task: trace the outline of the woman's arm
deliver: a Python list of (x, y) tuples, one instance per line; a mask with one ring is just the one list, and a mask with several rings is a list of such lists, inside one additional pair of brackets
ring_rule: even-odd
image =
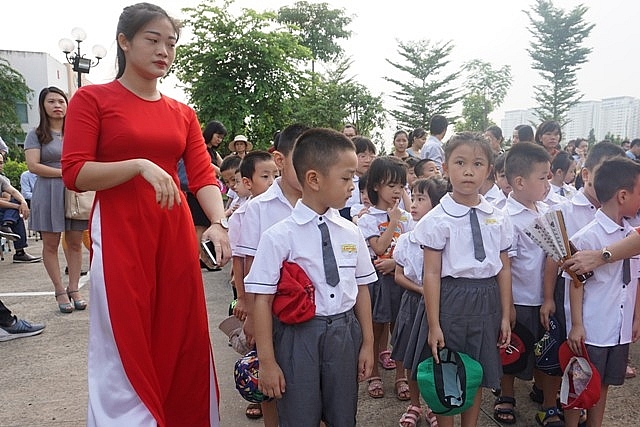
[[(593, 270), (598, 267), (605, 264), (607, 261), (604, 260), (602, 250), (581, 250), (575, 254), (563, 264), (563, 269), (569, 269), (579, 274), (583, 274)], [(640, 235), (637, 231), (610, 246), (606, 246), (611, 255), (608, 262), (612, 262), (621, 260), (635, 256), (640, 254)]]
[(210, 239), (214, 244), (216, 253), (220, 255), (219, 263), (222, 267), (231, 259), (231, 249), (227, 230), (222, 225), (220, 222), (223, 218), (226, 220), (220, 189), (214, 185), (206, 185), (198, 190), (196, 197), (198, 201), (211, 223), (211, 225), (203, 234), (203, 240)]
[(34, 148), (25, 150), (25, 156), (28, 169), (33, 173), (39, 176), (47, 178), (58, 178), (62, 177), (62, 170), (60, 169), (45, 165), (40, 162), (41, 158), (41, 150)]

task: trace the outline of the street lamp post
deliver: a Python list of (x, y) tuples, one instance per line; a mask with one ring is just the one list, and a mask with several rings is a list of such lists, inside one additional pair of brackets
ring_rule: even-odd
[[(89, 73), (91, 67), (97, 66), (101, 59), (106, 56), (106, 49), (100, 45), (95, 45), (92, 50), (92, 52), (95, 57), (95, 61), (85, 57), (81, 52), (81, 44), (86, 38), (86, 32), (82, 29), (78, 27), (73, 28), (71, 33), (76, 43), (74, 43), (71, 39), (65, 38), (61, 39), (58, 44), (60, 49), (64, 52), (68, 62), (73, 65), (73, 71), (77, 72), (78, 89), (82, 86), (81, 75), (84, 73)], [(71, 54), (74, 50), (76, 51), (72, 54)]]

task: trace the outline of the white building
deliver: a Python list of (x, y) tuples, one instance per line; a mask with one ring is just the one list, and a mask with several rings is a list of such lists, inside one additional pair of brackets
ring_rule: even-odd
[[(22, 51), (0, 50), (0, 58), (6, 59), (12, 68), (19, 72), (25, 78), (27, 86), (34, 91), (28, 105), (22, 104), (16, 106), (21, 123), (22, 129), (26, 132), (36, 127), (39, 123), (38, 96), (41, 90), (46, 87), (55, 86), (61, 89), (70, 97), (77, 88), (77, 78), (70, 64), (61, 63), (50, 55), (43, 52), (30, 52)], [(90, 84), (83, 74), (83, 84)]]
[(505, 112), (505, 116), (501, 123), (501, 127), (505, 140), (511, 140), (513, 132), (516, 126), (523, 124), (528, 124), (537, 123), (538, 121), (532, 108), (527, 110), (514, 110)]

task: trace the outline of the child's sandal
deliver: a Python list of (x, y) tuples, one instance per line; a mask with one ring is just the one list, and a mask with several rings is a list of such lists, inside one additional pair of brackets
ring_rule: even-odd
[(401, 401), (405, 401), (410, 400), (411, 396), (407, 378), (400, 378), (395, 381), (396, 395), (397, 399)]
[(368, 388), (367, 390), (370, 397), (375, 398), (384, 398), (384, 392), (382, 380), (380, 377), (372, 377), (368, 379)]
[(409, 405), (406, 411), (401, 417), (399, 421), (399, 427), (414, 427), (418, 424), (419, 419), (422, 415), (422, 410), (420, 406), (413, 405)]
[(388, 350), (384, 350), (379, 353), (379, 362), (382, 367), (386, 370), (392, 370), (396, 368), (396, 364), (394, 360), (390, 358), (391, 354), (392, 353)]
[[(541, 426), (546, 427), (564, 427), (564, 422), (560, 420), (560, 415), (558, 409), (554, 407), (548, 408), (542, 411), (537, 412), (535, 419), (537, 423)], [(559, 419), (556, 421), (549, 421), (549, 418), (553, 418), (556, 417)]]

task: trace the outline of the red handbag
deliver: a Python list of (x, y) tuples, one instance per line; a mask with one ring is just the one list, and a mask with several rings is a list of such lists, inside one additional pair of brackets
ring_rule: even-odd
[(281, 271), (280, 279), (277, 285), (277, 290), (272, 305), (272, 312), (282, 323), (289, 324), (296, 324), (305, 322), (311, 319), (315, 316), (316, 309), (315, 302), (315, 287), (305, 272), (298, 264), (290, 262), (284, 262)]

